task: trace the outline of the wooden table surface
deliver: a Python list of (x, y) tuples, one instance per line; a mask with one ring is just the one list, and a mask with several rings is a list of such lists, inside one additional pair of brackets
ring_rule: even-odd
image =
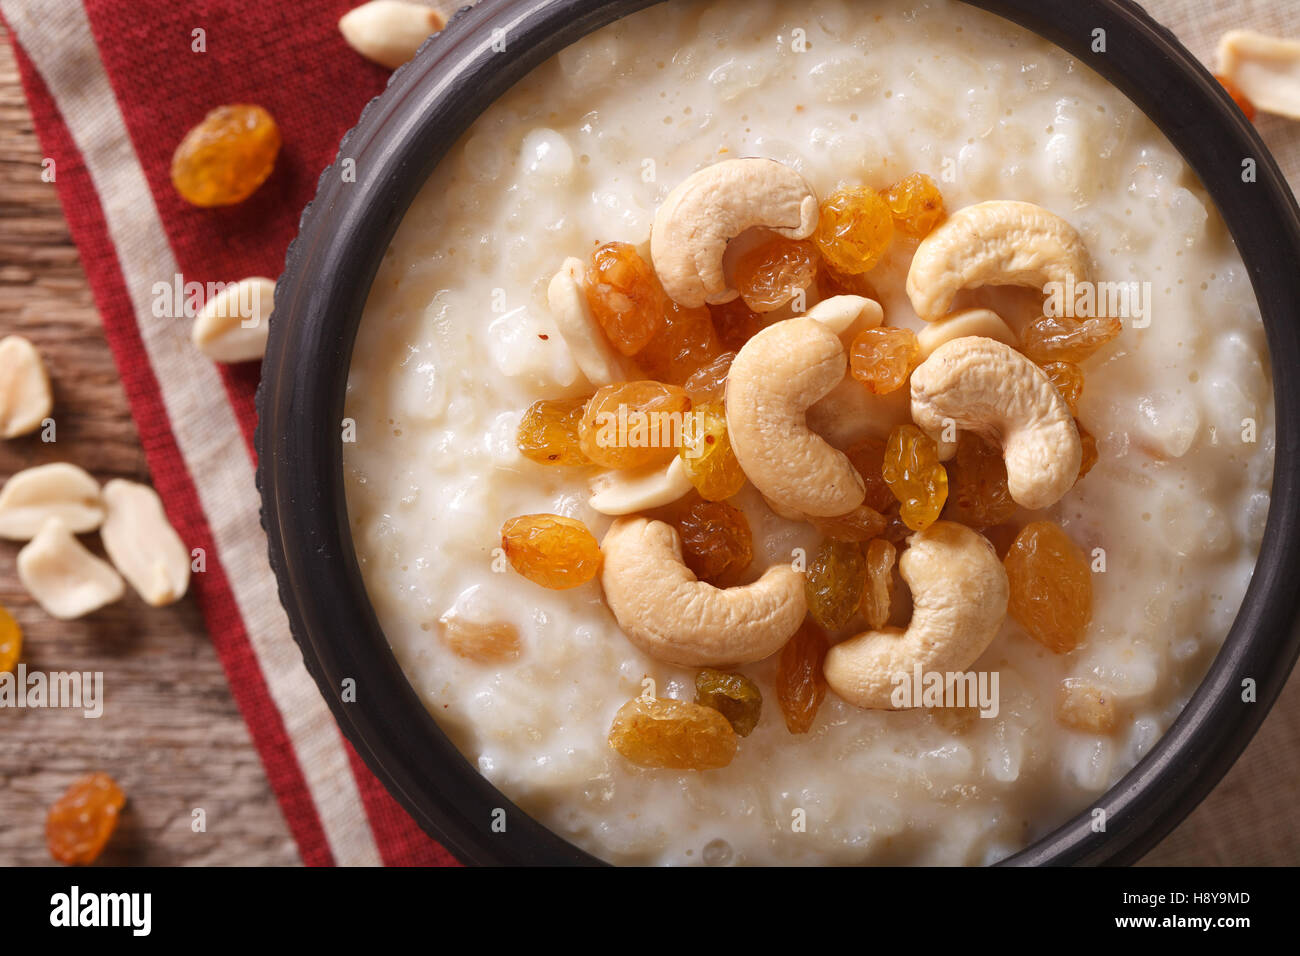
[[(25, 629), (24, 661), (30, 669), (104, 672), (105, 714), (95, 721), (67, 710), (0, 710), (0, 865), (48, 864), (43, 835), (45, 808), (74, 778), (91, 770), (106, 770), (122, 784), (130, 800), (104, 864), (288, 865), (298, 862), (294, 846), (191, 597), (165, 609), (148, 608), (134, 595), (81, 621), (59, 622), (47, 617), (26, 595), (13, 569), (17, 546), (0, 541), (0, 601)], [(0, 334), (22, 333), (46, 356), (55, 391), (58, 442), (46, 445), (33, 436), (0, 443), (0, 479), (33, 464), (65, 460), (81, 465), (102, 481), (114, 477), (149, 481), (134, 425), (53, 185), (40, 181), (42, 155), (21, 90), (8, 38), (0, 27)], [(1283, 698), (1247, 752), (1208, 800), (1143, 862), (1163, 864), (1300, 864), (1300, 835), (1292, 783), (1274, 772), (1278, 766), (1294, 767), (1300, 751), (1300, 676), (1293, 675)], [(194, 809), (204, 809), (207, 832), (192, 831)]]

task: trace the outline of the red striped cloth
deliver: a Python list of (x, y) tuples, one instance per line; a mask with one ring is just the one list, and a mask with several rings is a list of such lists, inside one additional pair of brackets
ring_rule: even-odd
[[(171, 0), (0, 0), (43, 151), (55, 161), (57, 188), (125, 387), (156, 488), (184, 542), (207, 553), (207, 572), (195, 575), (192, 588), (304, 863), (311, 865), (350, 864), (424, 865), (455, 863), (449, 853), (422, 833), (344, 741), (300, 660), (270, 578), (252, 481), (257, 364), (214, 368), (188, 344), (189, 318), (156, 318), (150, 309), (154, 283), (232, 281), (251, 275), (278, 276), (302, 208), (313, 197), (319, 172), (334, 159), (338, 142), (369, 99), (383, 90), (389, 72), (362, 59), (342, 41), (336, 22), (357, 0), (324, 0), (304, 5), (237, 1), (176, 4)], [(186, 131), (217, 105), (244, 102), (263, 105), (280, 124), (284, 144), (273, 175), (249, 201), (229, 209), (197, 209), (179, 199), (168, 178), (171, 153)]]

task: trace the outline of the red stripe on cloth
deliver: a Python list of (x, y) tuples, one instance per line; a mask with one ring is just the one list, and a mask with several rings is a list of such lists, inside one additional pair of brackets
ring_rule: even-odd
[(357, 780), (362, 801), (375, 832), (384, 834), (377, 846), (385, 866), (461, 866), (460, 862), (448, 851), (427, 836), (395, 799), (369, 770), (349, 742), (345, 741), (348, 757)]
[(33, 64), (15, 43), (16, 58), (43, 152), (56, 160), (58, 191), (72, 237), (76, 242), (134, 417), (153, 482), (164, 503), (169, 519), (188, 546), (204, 548), (207, 571), (194, 575), (192, 587), (228, 679), (235, 700), (245, 720), (304, 862), (309, 865), (333, 865), (333, 857), (289, 738), (254, 655), (190, 475), (176, 445), (153, 371), (141, 340), (122, 273), (91, 178), (55, 104)]

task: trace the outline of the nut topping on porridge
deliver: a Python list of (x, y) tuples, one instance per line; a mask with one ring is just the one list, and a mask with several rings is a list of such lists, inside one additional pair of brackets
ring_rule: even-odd
[(928, 322), (944, 318), (959, 290), (989, 285), (1021, 285), (1042, 289), (1050, 282), (1088, 282), (1090, 273), (1088, 252), (1076, 230), (1061, 217), (1035, 204), (1006, 200), (982, 202), (958, 210), (919, 244), (907, 275), (906, 290), (916, 314)]
[(985, 308), (972, 308), (954, 312), (935, 322), (927, 324), (917, 335), (921, 361), (927, 359), (937, 348), (955, 339), (970, 336), (975, 336), (993, 339), (1014, 347), (1018, 346), (1017, 336), (996, 312)]
[(913, 536), (899, 561), (900, 574), (913, 593), (914, 612), (905, 632), (888, 629), (867, 631), (830, 648), (824, 666), (827, 683), (838, 695), (856, 706), (875, 709), (895, 709), (891, 699), (897, 673), (910, 673), (917, 664), (926, 672), (957, 672), (967, 670), (995, 638), (1006, 614), (1009, 589), (1007, 574), (987, 538), (956, 522), (940, 521)]
[(607, 603), (629, 640), (656, 659), (684, 666), (714, 666), (745, 663), (764, 659), (782, 647), (803, 620), (806, 610), (803, 576), (786, 564), (774, 565), (752, 584), (721, 589), (699, 580), (684, 562), (681, 541), (675, 529), (666, 523), (637, 517), (616, 519), (603, 539), (604, 566), (601, 577)]
[(730, 369), (727, 392), (727, 418), (735, 454), (750, 481), (770, 501), (805, 514), (828, 517), (847, 513), (863, 502), (864, 483), (845, 455), (807, 427), (805, 409), (829, 393), (844, 378), (846, 363), (844, 347), (832, 331), (820, 323), (803, 318), (781, 321), (760, 332), (741, 349)]
[(1063, 726), (1088, 733), (1109, 734), (1114, 730), (1116, 719), (1116, 710), (1113, 696), (1104, 688), (1090, 681), (1077, 678), (1067, 678), (1060, 684), (1055, 709), (1055, 719)]
[(942, 345), (911, 376), (912, 417), (930, 437), (939, 438), (949, 423), (1001, 443), (1011, 496), (1018, 504), (1031, 509), (1047, 508), (1071, 489), (1078, 475), (1082, 454), (1078, 432), (1066, 403), (1044, 371), (1003, 342), (976, 337), (965, 337)]
[(666, 505), (679, 499), (691, 491), (692, 484), (680, 457), (674, 457), (666, 464), (654, 463), (635, 470), (605, 470), (592, 477), (590, 482), (591, 496), (588, 502), (593, 509), (602, 514), (613, 516), (625, 515)]
[(857, 295), (839, 294), (822, 300), (808, 310), (805, 317), (821, 322), (829, 328), (846, 343), (850, 343), (858, 335), (867, 330), (879, 327), (884, 321), (883, 309), (875, 299)]
[(580, 258), (568, 257), (551, 281), (547, 293), (549, 307), (555, 319), (558, 330), (580, 370), (590, 383), (597, 386), (607, 385), (624, 379), (619, 355), (602, 332), (591, 309), (583, 284), (585, 268)]
[(817, 227), (818, 198), (803, 177), (791, 167), (769, 159), (747, 158), (720, 162), (696, 171), (670, 192), (656, 213), (651, 233), (651, 253), (656, 271), (669, 297), (686, 308), (729, 302), (741, 293), (729, 286), (723, 271), (723, 256), (729, 241), (752, 227), (765, 227), (791, 240), (808, 239)]

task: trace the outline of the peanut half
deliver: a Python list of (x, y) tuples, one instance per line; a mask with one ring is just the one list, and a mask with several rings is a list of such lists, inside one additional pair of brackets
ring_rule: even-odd
[(196, 318), (191, 333), (192, 342), (211, 360), (223, 363), (234, 363), (261, 359), (264, 354), (269, 333), (269, 322), (273, 308), (275, 281), (264, 277), (250, 277), (228, 286), (206, 302)]
[(81, 544), (67, 525), (57, 517), (50, 517), (32, 540), (20, 550), (17, 559), (17, 570), (23, 585), (44, 610), (54, 617), (65, 620), (79, 618), (121, 598), (124, 591), (124, 582), (111, 565), (94, 555)]
[(362, 56), (391, 69), (395, 69), (411, 59), (423, 43), (432, 34), (441, 31), (445, 25), (445, 18), (439, 11), (423, 5), (395, 0), (373, 0), (350, 11), (340, 19), (338, 26), (346, 42)]
[(115, 478), (105, 485), (102, 494), (107, 511), (100, 531), (105, 550), (117, 569), (148, 604), (157, 607), (173, 603), (184, 595), (190, 578), (190, 554), (166, 517), (158, 494), (148, 486)]
[(30, 342), (21, 336), (12, 335), (0, 340), (0, 437), (8, 439), (35, 431), (52, 411), (52, 395), (49, 381), (41, 356)]
[(104, 507), (98, 483), (83, 469), (68, 463), (52, 463), (23, 470), (11, 476), (0, 491), (0, 538), (25, 541), (33, 538), (49, 518), (56, 517), (73, 533), (91, 532), (100, 526), (104, 516)]

